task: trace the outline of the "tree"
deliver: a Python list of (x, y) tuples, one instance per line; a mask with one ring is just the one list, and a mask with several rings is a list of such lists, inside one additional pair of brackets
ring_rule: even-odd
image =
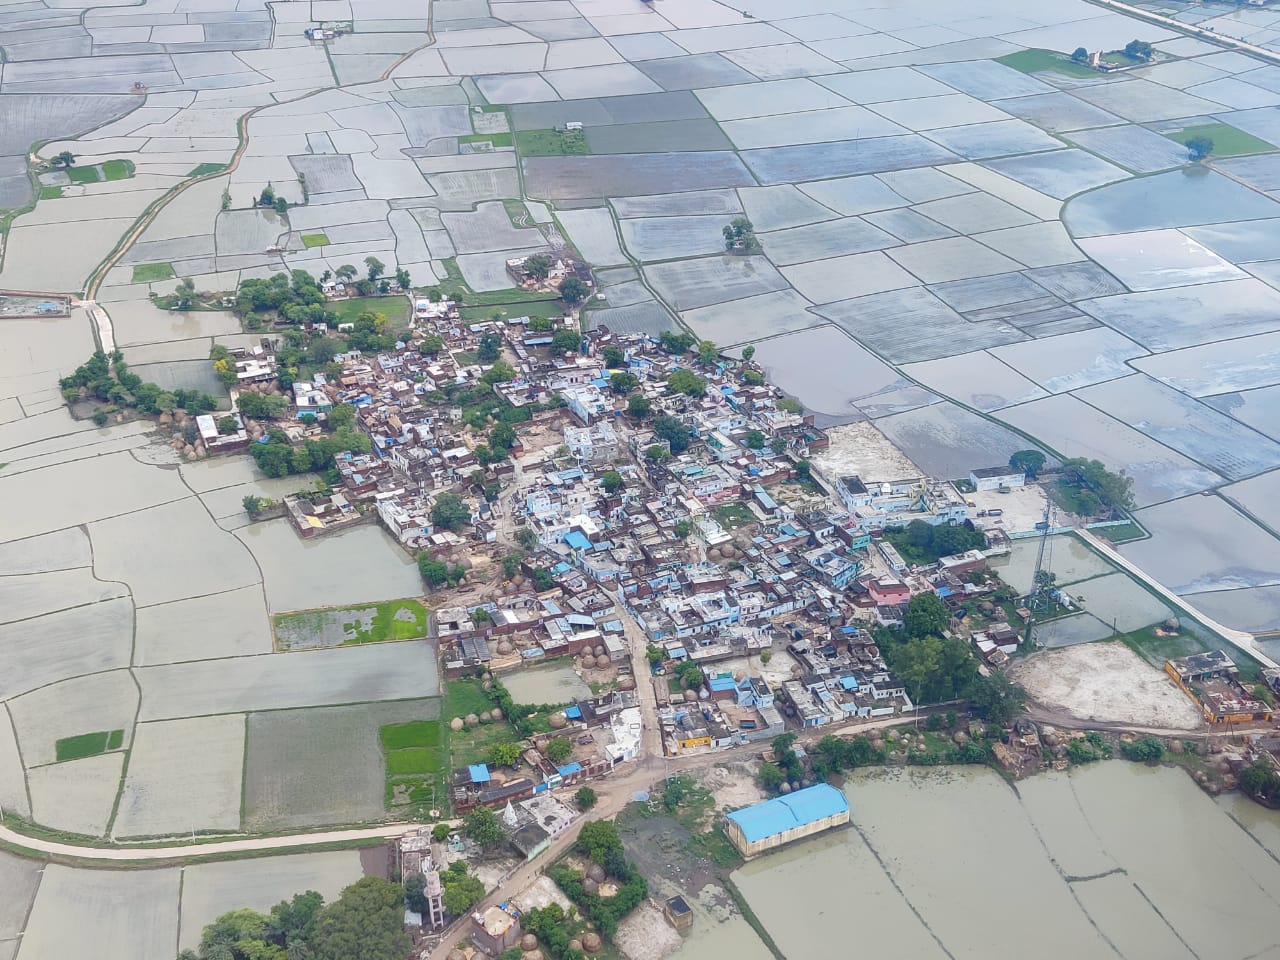
[(648, 447), (645, 452), (645, 456), (650, 460), (654, 462), (661, 462), (670, 459), (671, 454), (667, 448), (659, 444), (655, 444)]
[(699, 363), (704, 366), (708, 367), (713, 365), (719, 360), (719, 351), (714, 342), (707, 340), (703, 340), (698, 345)]
[(596, 863), (604, 865), (611, 852), (623, 853), (622, 842), (616, 827), (612, 821), (604, 820), (587, 821), (582, 827), (575, 845), (578, 851)]
[(552, 323), (550, 319), (545, 317), (531, 317), (528, 323), (528, 330), (531, 332), (549, 332), (552, 328)]
[(395, 281), (397, 286), (401, 289), (407, 291), (411, 289), (411, 278), (409, 272), (402, 267), (397, 267), (395, 274)]
[(353, 265), (349, 264), (345, 264), (338, 267), (335, 272), (336, 277), (340, 280), (345, 281), (349, 281), (357, 276), (358, 272), (357, 268)]
[(235, 434), (240, 428), (237, 419), (233, 416), (224, 416), (219, 419), (217, 423), (217, 430), (220, 435), (228, 435)]
[(344, 403), (340, 403), (327, 413), (327, 425), (333, 430), (354, 428), (355, 423), (356, 411), (354, 406)]
[(629, 396), (627, 404), (627, 411), (628, 415), (638, 420), (648, 416), (652, 409), (651, 401), (645, 395), (638, 393), (634, 393)]
[(625, 357), (622, 350), (613, 346), (605, 346), (602, 351), (602, 357), (606, 367), (613, 368), (619, 367), (623, 365), (625, 361)]
[(1151, 43), (1134, 39), (1124, 46), (1124, 53), (1132, 59), (1147, 60), (1153, 59), (1154, 53)]
[(769, 445), (772, 452), (776, 455), (781, 455), (787, 450), (787, 441), (781, 437), (775, 437), (770, 441)]
[(1189, 159), (1193, 161), (1199, 161), (1205, 159), (1213, 152), (1215, 145), (1213, 140), (1206, 136), (1196, 136), (1187, 140), (1185, 144)]
[(594, 790), (588, 786), (582, 786), (575, 794), (575, 800), (580, 810), (586, 811), (594, 807), (597, 801), (597, 796)]
[(509, 578), (513, 577), (518, 574), (520, 565), (520, 555), (516, 552), (503, 557), (501, 561), (504, 573)]
[[(256, 419), (277, 419), (285, 416), (288, 410), (288, 401), (284, 396), (246, 392), (240, 395), (238, 403), (240, 413), (244, 416)], [(350, 408), (353, 414), (355, 408)]]
[(662, 650), (651, 642), (646, 647), (646, 656), (648, 663), (652, 666), (656, 666), (661, 663), (664, 658)]
[(445, 876), (442, 902), (446, 910), (457, 917), (464, 914), (484, 898), (484, 887), (479, 879), (468, 874), (461, 874), (453, 877)]
[(405, 906), (411, 911), (419, 914), (426, 913), (429, 908), (429, 903), (425, 893), (425, 878), (421, 872), (413, 871), (404, 881), (404, 892)]
[(517, 544), (527, 551), (533, 550), (538, 544), (538, 535), (531, 527), (523, 526), (516, 529), (515, 533), (515, 537)]
[(365, 877), (345, 889), (338, 900), (321, 910), (312, 941), (312, 960), (403, 960), (410, 948), (411, 941), (403, 926), (403, 892), (400, 885), (378, 877)]
[(683, 519), (676, 522), (674, 529), (674, 533), (677, 538), (681, 540), (685, 540), (690, 536), (692, 529), (689, 521)]
[(795, 470), (798, 479), (802, 481), (807, 481), (811, 478), (812, 468), (810, 461), (802, 459), (797, 462)]
[(572, 743), (565, 737), (555, 737), (545, 743), (544, 751), (548, 759), (553, 763), (558, 764), (562, 763), (572, 755)]
[(627, 395), (638, 386), (639, 380), (632, 374), (625, 372), (615, 372), (610, 377), (610, 388), (613, 393), (620, 395)]
[(756, 450), (762, 449), (766, 441), (766, 437), (764, 433), (757, 429), (752, 429), (746, 432), (744, 439), (744, 443), (749, 449)]
[(756, 352), (756, 347), (750, 344), (742, 349), (741, 354), (743, 361), (747, 363), (750, 363)]
[(481, 363), (492, 364), (500, 358), (501, 338), (497, 332), (490, 330), (485, 333), (478, 339), (477, 358)]
[(552, 259), (546, 254), (535, 254), (526, 258), (524, 262), (524, 270), (527, 276), (539, 283), (545, 281), (549, 275), (552, 265)]
[(659, 343), (663, 351), (671, 355), (680, 355), (689, 351), (696, 344), (696, 339), (693, 335), (686, 332), (663, 331), (659, 335)]
[(1000, 726), (1008, 726), (1025, 710), (1026, 696), (1025, 691), (1002, 673), (994, 673), (988, 676), (978, 676), (970, 683), (966, 692), (966, 696), (974, 713), (980, 717)]
[(590, 288), (580, 279), (576, 277), (568, 277), (560, 283), (558, 288), (561, 298), (567, 305), (572, 306), (583, 302), (590, 293)]
[(928, 699), (928, 692), (941, 668), (942, 640), (938, 636), (928, 635), (912, 640), (898, 647), (892, 657), (892, 670), (901, 677), (912, 699), (918, 703)]
[(914, 595), (909, 601), (904, 617), (904, 629), (908, 637), (915, 638), (930, 635), (940, 636), (950, 623), (950, 614), (942, 600), (931, 591)]
[(691, 440), (691, 432), (683, 423), (669, 416), (664, 415), (656, 418), (653, 423), (653, 430), (656, 437), (669, 443), (672, 455), (681, 453), (689, 447)]
[(64, 150), (51, 159), (52, 165), (56, 168), (64, 168), (68, 170), (76, 163), (76, 157), (71, 151)]
[(261, 192), (257, 202), (259, 206), (273, 207), (275, 203), (275, 192), (272, 184), (268, 182)]
[(492, 622), (492, 618), (488, 611), (482, 607), (476, 607), (470, 614), (470, 619), (475, 626), (481, 627)]
[(276, 213), (281, 215), (286, 214), (289, 208), (289, 203), (285, 197), (277, 195), (272, 205)]
[(376, 257), (371, 255), (363, 259), (367, 269), (367, 279), (372, 282), (378, 280), (383, 274), (385, 270), (385, 264)]
[(499, 359), (484, 373), (482, 380), (486, 383), (490, 384), (510, 382), (516, 378), (516, 372), (510, 364), (503, 360)]
[(189, 276), (179, 281), (172, 296), (172, 308), (181, 311), (190, 310), (194, 304), (195, 294), (195, 287), (194, 282)]
[(1106, 469), (1105, 465), (1096, 459), (1072, 458), (1063, 461), (1061, 468), (1062, 482), (1069, 486), (1074, 486), (1091, 494), (1096, 505), (1116, 510), (1130, 509), (1133, 505), (1132, 478), (1120, 473), (1114, 473)]
[(496, 766), (514, 767), (519, 761), (521, 756), (521, 748), (519, 743), (505, 741), (491, 744), (488, 750), (488, 758), (490, 763)]
[(612, 494), (623, 488), (625, 484), (621, 475), (616, 471), (611, 470), (605, 472), (601, 478), (602, 486), (607, 494)]
[(464, 819), (462, 831), (465, 836), (483, 848), (491, 848), (505, 841), (505, 835), (500, 821), (494, 812), (487, 807), (479, 806), (467, 814)]
[(430, 586), (435, 587), (443, 586), (448, 580), (448, 569), (445, 563), (434, 558), (426, 552), (422, 552), (418, 555), (417, 562), (420, 574), (425, 582)]
[(1082, 47), (1078, 47), (1071, 53), (1071, 60), (1078, 63), (1082, 63), (1087, 62), (1089, 58), (1089, 54), (1086, 48)]
[(434, 840), (441, 842), (446, 840), (452, 832), (452, 826), (448, 823), (441, 822), (434, 825), (432, 829), (432, 836)]
[(581, 335), (576, 331), (565, 328), (561, 328), (554, 333), (550, 346), (551, 351), (558, 354), (576, 352), (581, 348)]
[(440, 494), (432, 508), (430, 516), (433, 525), (452, 531), (457, 531), (471, 521), (471, 510), (461, 499), (457, 494), (447, 491)]
[(677, 370), (668, 375), (666, 382), (669, 389), (674, 393), (684, 394), (693, 397), (700, 397), (705, 394), (706, 386), (706, 381), (691, 370)]
[(784, 772), (778, 765), (771, 763), (765, 763), (761, 767), (757, 776), (761, 787), (770, 792), (777, 792), (786, 779)]
[(1030, 449), (1015, 452), (1009, 459), (1009, 465), (1013, 470), (1022, 472), (1033, 479), (1045, 465), (1046, 457), (1041, 451)]
[(750, 386), (762, 386), (765, 382), (765, 377), (760, 371), (753, 369), (747, 369), (741, 374), (741, 378), (744, 383)]
[(726, 251), (752, 252), (759, 249), (759, 243), (754, 234), (754, 228), (750, 220), (745, 217), (737, 217), (730, 224), (724, 227), (722, 232)]
[(1158, 763), (1164, 756), (1164, 746), (1162, 741), (1154, 737), (1144, 737), (1130, 742), (1120, 741), (1120, 752), (1128, 759), (1135, 762), (1141, 762), (1153, 764)]

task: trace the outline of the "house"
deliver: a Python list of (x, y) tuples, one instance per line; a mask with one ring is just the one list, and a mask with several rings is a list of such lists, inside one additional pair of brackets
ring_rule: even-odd
[(601, 417), (613, 415), (613, 402), (592, 384), (566, 388), (561, 394), (570, 412), (583, 424), (589, 424)]
[(484, 911), (471, 914), (471, 938), (481, 950), (495, 957), (519, 943), (522, 935), (522, 929), (519, 910), (507, 902), (500, 906), (493, 906)]
[(749, 859), (788, 843), (850, 822), (849, 805), (843, 793), (828, 784), (819, 784), (729, 813), (725, 818), (725, 829), (728, 837), (744, 858)]
[(1015, 470), (1007, 465), (1001, 466), (973, 469), (969, 475), (969, 482), (976, 491), (996, 490), (1002, 488), (1020, 488), (1025, 486), (1026, 477), (1025, 472)]
[(1217, 650), (1166, 661), (1165, 671), (1188, 697), (1200, 707), (1206, 721), (1211, 724), (1245, 723), (1271, 720), (1272, 714), (1270, 706), (1257, 698), (1240, 683), (1238, 668), (1224, 650)]
[(618, 437), (611, 422), (602, 420), (585, 427), (564, 426), (565, 445), (579, 462), (594, 465), (611, 464), (617, 460), (619, 449)]

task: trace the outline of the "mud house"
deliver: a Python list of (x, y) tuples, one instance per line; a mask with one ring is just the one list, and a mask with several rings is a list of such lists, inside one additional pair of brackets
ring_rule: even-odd
[(1166, 661), (1165, 671), (1191, 699), (1199, 705), (1206, 721), (1211, 724), (1226, 724), (1270, 720), (1273, 714), (1269, 705), (1253, 696), (1240, 682), (1238, 667), (1224, 651), (1218, 650)]

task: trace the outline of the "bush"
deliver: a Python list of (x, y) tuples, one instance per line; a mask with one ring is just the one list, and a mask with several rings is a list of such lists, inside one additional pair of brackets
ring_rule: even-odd
[(586, 811), (592, 808), (597, 802), (597, 796), (594, 790), (588, 786), (583, 786), (575, 793), (575, 800), (580, 810)]
[(1133, 762), (1157, 763), (1164, 757), (1164, 747), (1162, 741), (1153, 737), (1144, 737), (1131, 742), (1121, 741), (1120, 748), (1122, 755)]

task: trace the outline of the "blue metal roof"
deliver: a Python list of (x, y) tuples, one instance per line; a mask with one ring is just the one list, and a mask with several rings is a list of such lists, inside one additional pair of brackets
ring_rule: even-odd
[(581, 719), (582, 715), (580, 707), (576, 705), (571, 706), (564, 711), (566, 718), (571, 719)]
[(732, 677), (725, 678), (719, 677), (711, 679), (708, 683), (709, 689), (714, 692), (726, 691), (736, 689), (735, 683)]
[(738, 824), (747, 842), (754, 842), (849, 810), (848, 803), (842, 792), (827, 784), (818, 784), (727, 814), (728, 818)]
[(591, 543), (587, 537), (580, 531), (575, 530), (569, 532), (565, 538), (565, 543), (573, 549), (586, 551), (591, 549)]
[(557, 768), (558, 772), (561, 776), (568, 776), (579, 773), (583, 770), (580, 763), (575, 761), (563, 766)]
[(473, 783), (489, 783), (491, 778), (487, 765), (481, 764), (469, 766), (469, 774)]

